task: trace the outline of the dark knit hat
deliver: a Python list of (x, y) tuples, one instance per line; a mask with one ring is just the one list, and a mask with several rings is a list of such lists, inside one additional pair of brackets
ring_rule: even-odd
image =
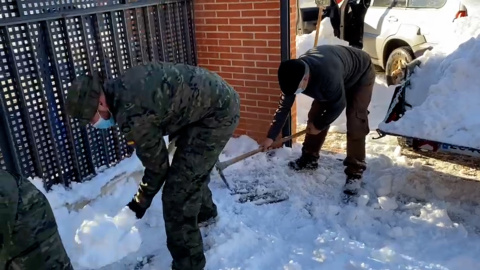
[(97, 111), (101, 92), (103, 88), (100, 78), (96, 74), (92, 75), (83, 75), (75, 78), (68, 90), (65, 106), (68, 115), (75, 119), (79, 120), (80, 125), (84, 126), (88, 124), (95, 115)]
[(303, 77), (305, 72), (305, 65), (302, 60), (296, 59), (292, 59), (281, 62), (281, 63), (278, 69), (278, 79), (281, 90), (286, 96), (292, 95), (296, 92), (297, 88)]

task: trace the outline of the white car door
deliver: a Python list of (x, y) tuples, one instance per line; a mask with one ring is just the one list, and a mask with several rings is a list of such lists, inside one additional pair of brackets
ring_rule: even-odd
[(367, 52), (371, 56), (374, 61), (378, 61), (383, 51), (385, 39), (397, 31), (399, 27), (399, 23), (393, 14), (398, 8), (393, 0), (373, 0), (365, 16), (364, 29), (364, 37), (363, 44), (364, 42), (363, 50)]

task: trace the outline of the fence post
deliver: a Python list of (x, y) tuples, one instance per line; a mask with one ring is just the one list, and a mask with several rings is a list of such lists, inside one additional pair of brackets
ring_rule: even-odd
[(20, 165), (17, 159), (18, 155), (16, 152), (13, 142), (13, 139), (10, 133), (8, 131), (11, 129), (7, 129), (7, 117), (8, 113), (6, 107), (3, 105), (5, 104), (3, 100), (2, 95), (0, 95), (0, 103), (1, 101), (0, 107), (1, 111), (0, 112), (1, 117), (0, 118), (0, 126), (3, 128), (0, 128), (0, 149), (4, 159), (7, 170), (14, 172), (18, 174), (22, 174)]

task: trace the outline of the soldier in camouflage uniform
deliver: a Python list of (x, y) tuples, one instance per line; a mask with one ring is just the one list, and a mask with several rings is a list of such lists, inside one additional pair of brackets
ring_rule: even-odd
[[(202, 239), (198, 226), (199, 222), (206, 221), (217, 216), (216, 206), (212, 200), (212, 194), (208, 186), (210, 175), (219, 155), (237, 127), (239, 119), (239, 97), (235, 90), (216, 74), (202, 68), (181, 64), (159, 62), (132, 67), (121, 76), (105, 83), (95, 77), (85, 76), (78, 77), (69, 89), (67, 100), (67, 109), (70, 115), (79, 120), (82, 125), (90, 123), (95, 127), (106, 129), (116, 123), (129, 142), (134, 142), (136, 153), (146, 169), (137, 193), (128, 205), (138, 218), (142, 218), (153, 199), (164, 183), (162, 198), (168, 248), (173, 258), (172, 268), (180, 270), (196, 270), (203, 269), (206, 263), (203, 251)], [(177, 148), (171, 166), (169, 164), (167, 148), (163, 139), (166, 135), (177, 138), (176, 143)]]
[(27, 179), (15, 174), (0, 170), (0, 269), (11, 270), (69, 270), (73, 269), (69, 258), (65, 250), (58, 232), (55, 218), (48, 201), (44, 195)]

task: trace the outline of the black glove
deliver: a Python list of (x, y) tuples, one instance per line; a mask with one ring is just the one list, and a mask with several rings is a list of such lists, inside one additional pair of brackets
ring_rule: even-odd
[(146, 208), (142, 208), (133, 198), (127, 205), (136, 215), (137, 219), (141, 219), (144, 215), (147, 209)]

